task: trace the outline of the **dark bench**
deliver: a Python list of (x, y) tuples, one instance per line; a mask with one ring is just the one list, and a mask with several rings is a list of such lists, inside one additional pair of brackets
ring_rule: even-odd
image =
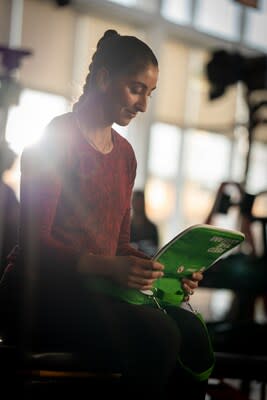
[[(215, 367), (209, 382), (208, 393), (213, 400), (221, 399), (234, 400), (249, 400), (250, 390), (251, 389), (250, 384), (252, 381), (256, 381), (260, 383), (260, 399), (265, 400), (266, 396), (267, 374), (267, 356), (238, 354), (239, 353), (215, 352), (215, 359), (216, 357)], [(233, 388), (227, 383), (227, 379), (240, 380), (240, 388)]]
[(60, 352), (24, 353), (18, 350), (17, 346), (0, 343), (0, 364), (1, 390), (6, 390), (9, 395), (20, 395), (28, 399), (34, 398), (50, 400), (73, 394), (77, 398), (87, 390), (93, 391), (97, 388), (97, 393), (105, 395), (110, 394), (112, 390), (119, 393), (121, 375), (119, 371), (114, 371), (106, 370), (102, 367), (92, 368), (89, 362), (89, 358), (84, 355), (68, 352)]

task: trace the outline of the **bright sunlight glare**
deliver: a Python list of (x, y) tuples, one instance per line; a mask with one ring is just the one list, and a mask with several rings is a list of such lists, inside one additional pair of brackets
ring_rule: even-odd
[(52, 94), (29, 90), (24, 90), (20, 96), (19, 105), (10, 108), (8, 118), (6, 132), (6, 139), (9, 143), (11, 148), (19, 155), (20, 155), (24, 147), (28, 146), (39, 140), (43, 133), (46, 126), (50, 121), (55, 116), (68, 111), (68, 102), (64, 97)]

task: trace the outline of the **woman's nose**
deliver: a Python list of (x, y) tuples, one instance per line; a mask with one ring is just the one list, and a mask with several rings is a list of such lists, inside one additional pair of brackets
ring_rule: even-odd
[(143, 96), (139, 98), (138, 102), (136, 108), (137, 106), (138, 111), (143, 112), (145, 112), (147, 107), (147, 96)]

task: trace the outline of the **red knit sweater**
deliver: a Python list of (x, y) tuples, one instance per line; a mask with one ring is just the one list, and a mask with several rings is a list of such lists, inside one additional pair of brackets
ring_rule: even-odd
[(20, 244), (24, 257), (32, 257), (33, 250), (39, 254), (41, 262), (52, 263), (59, 265), (75, 265), (82, 253), (87, 252), (99, 255), (124, 255), (128, 254), (142, 255), (129, 245), (131, 195), (136, 172), (136, 160), (134, 152), (129, 142), (115, 131), (112, 131), (114, 146), (111, 152), (107, 154), (102, 154), (90, 146), (82, 136), (76, 124), (73, 113), (67, 113), (53, 119), (49, 125), (40, 143), (36, 146), (24, 150), (21, 160), (21, 197)]

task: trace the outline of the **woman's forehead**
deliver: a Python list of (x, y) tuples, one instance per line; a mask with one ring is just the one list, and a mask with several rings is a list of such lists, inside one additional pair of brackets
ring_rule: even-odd
[(149, 65), (138, 72), (130, 74), (121, 76), (121, 79), (129, 82), (142, 84), (148, 87), (153, 88), (155, 87), (158, 79), (158, 75), (159, 71), (157, 67), (153, 65)]

